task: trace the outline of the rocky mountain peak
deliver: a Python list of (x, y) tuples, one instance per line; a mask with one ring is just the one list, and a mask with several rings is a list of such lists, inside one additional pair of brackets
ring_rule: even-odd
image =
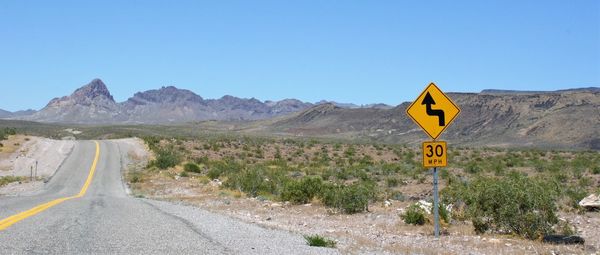
[(110, 93), (108, 89), (102, 80), (96, 78), (86, 85), (76, 90), (71, 96), (71, 97), (77, 101), (81, 101), (87, 99), (92, 99), (98, 97), (105, 97), (114, 102), (114, 98)]

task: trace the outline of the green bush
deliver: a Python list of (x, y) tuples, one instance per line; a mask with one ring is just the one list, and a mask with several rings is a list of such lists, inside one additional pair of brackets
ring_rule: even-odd
[(599, 173), (600, 175), (600, 165), (598, 165), (594, 166), (591, 170), (591, 173), (594, 174), (598, 175)]
[(147, 144), (150, 150), (155, 151), (158, 149), (158, 146), (161, 140), (159, 137), (151, 136), (145, 136), (147, 137), (143, 137), (144, 142)]
[(224, 184), (227, 187), (237, 189), (248, 194), (248, 195), (255, 198), (259, 193), (268, 194), (278, 194), (282, 184), (286, 182), (285, 177), (282, 177), (280, 173), (266, 171), (263, 167), (253, 167), (251, 168), (244, 169), (236, 173), (232, 173), (227, 177), (229, 177)]
[(184, 171), (189, 172), (197, 173), (201, 173), (201, 170), (199, 166), (194, 163), (190, 162), (189, 162), (184, 165)]
[(551, 233), (551, 228), (557, 221), (555, 200), (556, 196), (556, 189), (544, 181), (523, 176), (519, 174), (512, 173), (506, 178), (476, 177), (471, 183), (454, 185), (447, 188), (443, 193), (453, 201), (463, 201), (467, 206), (468, 217), (472, 220), (475, 230), (480, 233), (489, 230), (501, 233), (509, 232), (530, 239), (535, 239), (545, 234)]
[(405, 213), (401, 215), (401, 217), (406, 224), (419, 225), (424, 225), (426, 221), (425, 214), (426, 212), (421, 207), (416, 204), (411, 204), (407, 209)]
[(386, 183), (387, 187), (391, 188), (396, 187), (399, 185), (400, 181), (396, 178), (391, 177), (386, 179)]
[(128, 178), (130, 183), (138, 183), (143, 182), (143, 174), (141, 172), (137, 172), (131, 172), (128, 174)]
[(16, 133), (16, 129), (12, 128), (2, 128), (4, 129), (0, 129), (0, 140), (5, 140), (7, 139), (9, 135), (15, 135)]
[(304, 237), (306, 241), (309, 246), (322, 247), (335, 248), (336, 244), (336, 242), (325, 237), (318, 235), (305, 235)]
[(291, 180), (286, 183), (281, 194), (281, 199), (296, 204), (304, 204), (310, 201), (321, 192), (322, 184), (323, 186), (321, 177), (305, 177), (301, 180)]
[(0, 177), (0, 187), (13, 182), (21, 181), (25, 178), (18, 176), (2, 176), (4, 177)]
[(482, 169), (475, 161), (471, 161), (466, 165), (465, 170), (466, 172), (472, 174), (476, 174), (482, 171)]
[(167, 147), (169, 148), (157, 148), (155, 152), (156, 152), (156, 159), (151, 163), (161, 169), (166, 169), (170, 167), (173, 167), (177, 165), (181, 162), (181, 158), (179, 154), (171, 147)]
[(220, 168), (214, 167), (212, 167), (208, 170), (207, 175), (210, 179), (215, 179), (219, 178), (222, 173), (222, 170)]
[(321, 192), (320, 197), (323, 203), (327, 206), (335, 208), (345, 213), (350, 214), (366, 211), (368, 211), (368, 203), (375, 198), (375, 188), (374, 184), (365, 182), (361, 182), (348, 185), (324, 185)]

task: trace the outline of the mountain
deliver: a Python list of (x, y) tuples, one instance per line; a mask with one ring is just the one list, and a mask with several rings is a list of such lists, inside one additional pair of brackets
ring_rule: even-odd
[(42, 109), (34, 114), (22, 117), (23, 119), (28, 120), (47, 122), (80, 123), (86, 124), (99, 123), (111, 123), (120, 117), (120, 106), (115, 101), (104, 83), (99, 79), (94, 79), (88, 84), (74, 91), (71, 95), (53, 99)]
[(0, 118), (5, 118), (12, 117), (12, 112), (0, 109)]
[(489, 89), (482, 90), (480, 94), (493, 94), (497, 95), (504, 94), (538, 94), (559, 93), (580, 92), (600, 92), (600, 88), (596, 87), (589, 87), (585, 88), (582, 88), (568, 89), (552, 91), (529, 91), (511, 90)]
[(227, 95), (219, 99), (205, 99), (191, 91), (170, 86), (158, 89), (135, 93), (134, 96), (123, 102), (119, 103), (115, 102), (106, 85), (99, 79), (94, 79), (88, 84), (74, 91), (71, 95), (52, 99), (44, 108), (37, 112), (25, 111), (18, 114), (4, 113), (0, 112), (0, 118), (12, 118), (44, 122), (52, 122), (86, 124), (144, 123), (154, 124), (177, 123), (210, 120), (254, 120), (265, 119), (288, 114), (309, 108), (312, 104), (293, 99), (288, 99), (275, 102), (271, 101), (263, 102), (253, 98), (249, 99), (239, 98)]
[(172, 86), (168, 86), (155, 90), (135, 93), (134, 96), (121, 104), (123, 114), (126, 118), (127, 122), (148, 123), (183, 122), (192, 120), (205, 119), (210, 117), (209, 109), (203, 99), (203, 98), (188, 90), (178, 89)]
[[(497, 146), (525, 146), (592, 149), (600, 151), (600, 91), (588, 89), (586, 90), (572, 90), (550, 93), (449, 93), (449, 95), (461, 109), (461, 113), (442, 135), (440, 139), (463, 144)], [(407, 116), (405, 112), (410, 103), (404, 103), (391, 109), (345, 109), (332, 104), (318, 105), (304, 111), (282, 119), (265, 127), (269, 132), (284, 133), (300, 136), (313, 136), (367, 138), (375, 141), (417, 143), (430, 139)]]
[(325, 104), (332, 104), (338, 107), (343, 108), (355, 109), (358, 108), (371, 108), (386, 109), (390, 109), (394, 107), (392, 106), (381, 103), (363, 105), (359, 105), (351, 103), (341, 103), (333, 101), (322, 100), (318, 102), (317, 101), (316, 105)]

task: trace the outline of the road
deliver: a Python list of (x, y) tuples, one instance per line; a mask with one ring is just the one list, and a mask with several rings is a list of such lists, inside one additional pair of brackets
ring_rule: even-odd
[(285, 231), (266, 229), (192, 207), (170, 203), (129, 197), (121, 178), (121, 169), (123, 157), (121, 145), (113, 141), (79, 141), (55, 174), (42, 190), (33, 195), (12, 197), (0, 197), (0, 254), (203, 254), (314, 254), (337, 253), (334, 249), (310, 247), (306, 245), (301, 235)]

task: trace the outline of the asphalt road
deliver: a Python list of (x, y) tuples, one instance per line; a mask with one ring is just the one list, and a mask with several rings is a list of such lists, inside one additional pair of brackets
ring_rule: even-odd
[[(284, 231), (267, 229), (188, 206), (129, 197), (126, 193), (121, 177), (121, 167), (123, 158), (121, 144), (111, 141), (98, 141), (99, 152), (96, 167), (92, 168), (97, 149), (94, 141), (81, 141), (76, 144), (72, 152), (55, 174), (42, 190), (31, 196), (0, 197), (0, 254), (262, 254), (313, 254), (336, 253), (334, 249), (307, 247), (301, 235)], [(85, 184), (92, 170), (95, 170), (86, 191)], [(15, 219), (19, 219), (15, 224), (8, 224)]]

